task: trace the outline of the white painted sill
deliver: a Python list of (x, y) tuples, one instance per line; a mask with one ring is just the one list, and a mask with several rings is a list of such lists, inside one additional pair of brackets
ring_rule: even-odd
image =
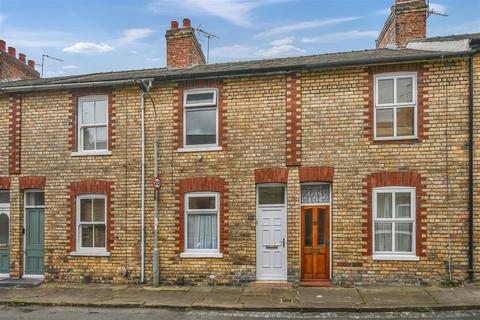
[(373, 260), (378, 260), (378, 261), (382, 260), (389, 261), (418, 261), (421, 259), (417, 256), (409, 255), (388, 255), (376, 254), (372, 256)]
[(205, 152), (222, 151), (222, 147), (220, 146), (216, 146), (214, 147), (187, 147), (179, 148), (178, 147), (177, 152), (181, 153), (196, 152)]
[(112, 151), (108, 150), (104, 150), (106, 151), (88, 151), (72, 152), (71, 155), (72, 157), (76, 157), (93, 156), (108, 156), (112, 155)]
[(204, 253), (196, 252), (183, 252), (181, 253), (180, 254), (180, 258), (223, 258), (223, 253), (216, 252), (214, 253), (208, 253), (202, 252)]
[(395, 141), (412, 140), (416, 140), (420, 139), (416, 136), (407, 136), (403, 137), (403, 136), (401, 137), (376, 137), (375, 136), (374, 141)]
[(79, 251), (72, 251), (74, 252), (70, 252), (70, 256), (89, 256), (96, 257), (94, 256), (103, 257), (107, 257), (111, 256), (111, 253), (109, 252), (97, 252)]

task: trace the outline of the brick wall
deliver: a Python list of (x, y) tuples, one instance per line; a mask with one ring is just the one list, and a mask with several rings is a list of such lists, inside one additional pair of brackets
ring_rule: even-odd
[(26, 80), (39, 78), (40, 74), (35, 70), (35, 62), (32, 60), (26, 60), (26, 54), (20, 53), (17, 58), (16, 49), (12, 47), (8, 47), (8, 52), (5, 41), (0, 40), (0, 81)]
[(426, 37), (426, 22), (428, 6), (426, 5), (425, 0), (416, 0), (410, 1), (400, 0), (396, 0), (391, 12), (377, 40), (376, 46), (378, 48), (397, 47), (401, 48), (405, 47), (407, 42), (411, 40), (418, 39)]
[[(288, 80), (286, 76), (261, 76), (224, 79), (222, 85), (223, 125), (223, 137), (229, 146), (223, 150), (211, 152), (178, 152), (178, 117), (180, 84), (156, 83), (151, 93), (158, 105), (159, 133), (159, 174), (162, 181), (159, 203), (160, 276), (163, 283), (242, 284), (255, 280), (256, 182), (277, 180), (286, 183), (288, 191), (288, 279), (297, 284), (300, 274), (300, 182), (331, 181), (333, 193), (332, 211), (333, 279), (337, 285), (402, 282), (411, 283), (438, 283), (446, 278), (447, 241), (449, 232), (452, 238), (452, 264), (459, 266), (466, 265), (467, 173), (468, 65), (466, 58), (422, 64), (423, 86), (425, 137), (417, 143), (376, 144), (364, 133), (369, 118), (366, 112), (371, 68), (348, 68), (331, 71), (301, 73), (301, 166), (287, 166)], [(23, 223), (20, 177), (41, 176), (46, 177), (45, 256), (47, 281), (137, 282), (140, 270), (140, 97), (137, 88), (116, 88), (112, 90), (115, 113), (114, 139), (110, 156), (73, 157), (71, 152), (72, 98), (75, 93), (64, 91), (22, 94), (21, 173), (9, 175), (6, 161), (0, 161), (0, 177), (11, 177), (11, 275), (20, 275), (22, 271), (21, 230)], [(365, 247), (368, 177), (383, 172), (416, 172), (422, 177), (422, 255), (419, 261), (373, 261)], [(182, 233), (179, 227), (182, 203), (180, 186), (185, 182), (206, 177), (223, 182), (225, 187), (221, 196), (225, 200), (222, 240), (227, 248), (222, 258), (180, 258)], [(116, 187), (111, 190), (112, 247), (110, 257), (75, 257), (70, 255), (72, 231), (68, 226), (71, 183), (86, 180), (110, 181)], [(146, 182), (146, 277), (150, 280), (153, 238), (153, 192), (150, 181), (153, 173), (153, 109), (147, 106), (146, 115), (147, 178)], [(9, 121), (1, 117), (0, 125), (0, 147), (2, 158), (7, 160)], [(10, 109), (9, 97), (0, 98), (0, 113)], [(465, 277), (465, 269), (454, 268), (454, 279), (461, 280)]]
[(206, 63), (205, 58), (198, 40), (196, 37), (194, 29), (191, 26), (191, 21), (188, 19), (183, 19), (183, 25), (180, 29), (177, 21), (171, 21), (171, 29), (167, 31), (166, 35), (167, 45), (167, 67), (185, 67), (197, 65), (201, 65)]

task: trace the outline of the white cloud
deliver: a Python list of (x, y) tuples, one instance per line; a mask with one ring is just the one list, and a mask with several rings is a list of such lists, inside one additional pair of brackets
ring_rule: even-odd
[(244, 59), (267, 58), (275, 58), (300, 55), (306, 53), (306, 51), (293, 45), (293, 40), (289, 39), (279, 39), (281, 40), (272, 41), (269, 47), (265, 48), (261, 48), (253, 46), (241, 45), (237, 44), (229, 46), (219, 47), (212, 49), (210, 55), (211, 57), (223, 59)]
[(124, 44), (128, 44), (147, 37), (152, 34), (153, 30), (149, 28), (131, 28), (133, 29), (128, 29), (124, 31), (122, 37), (117, 40), (117, 42), (124, 45)]
[(360, 19), (362, 17), (343, 17), (339, 18), (329, 18), (300, 22), (292, 24), (275, 27), (260, 33), (259, 33), (253, 37), (257, 38), (272, 36), (302, 30), (320, 27), (330, 25), (340, 24)]
[(105, 43), (101, 43), (83, 42), (78, 42), (62, 49), (63, 52), (72, 53), (103, 53), (108, 52), (114, 50), (114, 48), (109, 45)]
[(306, 43), (333, 43), (363, 37), (373, 38), (377, 38), (379, 33), (378, 31), (366, 31), (350, 30), (352, 31), (341, 32), (326, 34), (320, 36), (314, 37), (305, 37), (301, 39), (301, 42)]
[(291, 1), (289, 0), (184, 0), (180, 1), (176, 0), (157, 0), (151, 2), (149, 5), (150, 9), (156, 12), (167, 12), (171, 13), (173, 9), (181, 9), (182, 14), (195, 14), (202, 13), (218, 17), (237, 25), (246, 27), (251, 25), (253, 18), (252, 11), (256, 8), (263, 6), (277, 3)]
[(69, 70), (78, 69), (79, 67), (75, 65), (65, 65), (67, 66), (63, 66), (62, 69), (67, 70)]
[(292, 45), (288, 45), (285, 44), (281, 45), (273, 46), (267, 49), (261, 49), (256, 52), (256, 55), (263, 58), (273, 58), (284, 57), (295, 56), (300, 55), (305, 53), (305, 50), (296, 47)]
[(269, 43), (273, 46), (289, 45), (293, 44), (293, 38), (289, 37), (287, 38), (286, 38), (275, 40)]
[(430, 10), (432, 10), (437, 13), (446, 14), (448, 9), (448, 7), (444, 5), (438, 3), (430, 2), (429, 5)]

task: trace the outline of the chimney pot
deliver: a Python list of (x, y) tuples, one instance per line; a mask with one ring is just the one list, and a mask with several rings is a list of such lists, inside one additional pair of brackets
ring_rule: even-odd
[(7, 51), (6, 50), (6, 42), (4, 40), (0, 40), (0, 50), (3, 52)]
[(33, 60), (28, 60), (28, 66), (33, 69), (35, 69), (35, 61)]
[(22, 53), (19, 53), (19, 61), (24, 64), (26, 63), (26, 55)]
[(13, 47), (8, 47), (8, 54), (14, 57), (16, 57), (16, 49)]
[(172, 22), (171, 20), (171, 29), (178, 29), (179, 26), (178, 21), (173, 20)]
[(183, 26), (184, 28), (188, 28), (191, 27), (191, 20), (187, 18), (184, 18), (183, 21)]

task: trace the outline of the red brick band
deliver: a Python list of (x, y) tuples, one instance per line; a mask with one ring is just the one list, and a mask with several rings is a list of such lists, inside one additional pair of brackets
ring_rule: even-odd
[(286, 133), (287, 140), (286, 147), (286, 162), (287, 166), (299, 166), (301, 163), (301, 76), (298, 74), (292, 74), (287, 76), (286, 104), (287, 108)]
[(108, 181), (92, 180), (85, 181), (72, 182), (69, 187), (69, 197), (67, 201), (67, 206), (70, 210), (67, 223), (69, 226), (70, 251), (76, 251), (76, 196), (83, 194), (101, 194), (106, 195), (106, 222), (107, 226), (106, 230), (107, 244), (107, 251), (111, 251), (113, 248), (114, 239), (113, 238), (113, 218), (114, 214), (113, 210), (114, 200), (113, 194), (114, 190), (113, 183)]
[(9, 190), (11, 185), (11, 179), (8, 177), (0, 177), (0, 190)]
[(333, 182), (334, 174), (334, 167), (323, 167), (319, 166), (317, 167), (299, 167), (299, 178), (301, 183), (306, 182)]
[(174, 144), (176, 149), (184, 147), (183, 134), (183, 101), (184, 91), (192, 89), (199, 89), (203, 88), (208, 89), (218, 89), (217, 104), (218, 128), (218, 145), (225, 149), (227, 146), (225, 139), (227, 132), (227, 127), (223, 124), (227, 122), (226, 107), (223, 96), (224, 95), (223, 88), (223, 80), (218, 80), (196, 80), (180, 82), (178, 87), (175, 93), (178, 104), (178, 108), (174, 111), (177, 115), (174, 115), (175, 122), (174, 127), (177, 131), (177, 137)]
[(364, 181), (365, 182), (364, 193), (364, 220), (363, 227), (365, 236), (363, 239), (364, 244), (363, 246), (365, 255), (372, 255), (372, 224), (373, 220), (372, 205), (372, 191), (374, 188), (385, 187), (416, 187), (416, 192), (416, 256), (425, 256), (425, 249), (422, 245), (426, 237), (426, 231), (423, 227), (423, 217), (427, 211), (423, 206), (422, 197), (426, 196), (424, 194), (421, 175), (415, 172), (383, 172), (370, 174)]
[(46, 177), (40, 176), (24, 176), (19, 178), (19, 189), (21, 190), (34, 189), (39, 189), (43, 190), (45, 189), (46, 181)]
[(21, 166), (21, 107), (22, 101), (21, 96), (17, 95), (11, 95), (9, 98), (9, 164), (9, 174), (19, 174)]
[(189, 178), (180, 180), (177, 186), (176, 199), (179, 203), (177, 215), (178, 216), (177, 223), (177, 243), (178, 247), (177, 254), (178, 255), (185, 250), (185, 229), (184, 225), (185, 221), (185, 206), (184, 201), (185, 197), (185, 193), (192, 192), (199, 192), (203, 191), (218, 192), (220, 195), (220, 252), (225, 254), (228, 253), (228, 246), (227, 242), (228, 236), (227, 232), (228, 212), (228, 189), (223, 178), (217, 177), (201, 177), (199, 178)]
[[(364, 115), (366, 116), (364, 131), (364, 136), (375, 144), (409, 144), (422, 142), (426, 136), (428, 121), (425, 117), (425, 114), (428, 114), (427, 110), (428, 98), (425, 97), (427, 93), (424, 86), (425, 81), (424, 70), (424, 65), (419, 63), (413, 64), (374, 66), (368, 68), (368, 74), (365, 79), (368, 85), (365, 102), (365, 111)], [(390, 140), (384, 141), (374, 140), (374, 114), (375, 110), (374, 83), (374, 76), (383, 73), (389, 73), (392, 72), (417, 72), (417, 138), (408, 140)]]
[(261, 169), (256, 169), (254, 170), (255, 178), (255, 183), (257, 184), (268, 183), (287, 183), (288, 179), (288, 169), (286, 168), (263, 168)]

